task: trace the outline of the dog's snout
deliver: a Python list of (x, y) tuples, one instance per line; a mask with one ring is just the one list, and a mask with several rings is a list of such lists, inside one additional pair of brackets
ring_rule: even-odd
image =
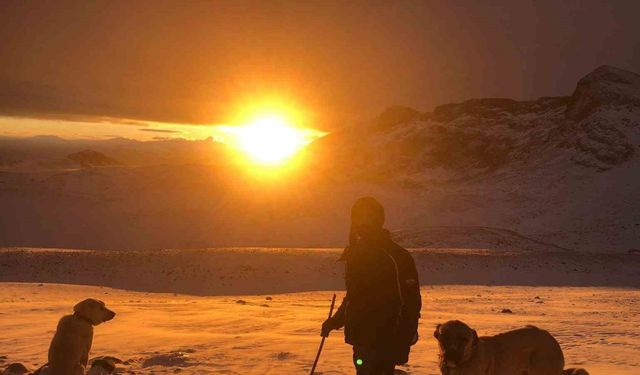
[(444, 363), (445, 363), (450, 367), (455, 367), (456, 364), (459, 363), (462, 355), (462, 353), (455, 349), (450, 349), (452, 350), (446, 350), (444, 354)]
[(114, 311), (108, 310), (107, 311), (105, 322), (106, 321), (112, 320), (115, 317), (116, 313)]

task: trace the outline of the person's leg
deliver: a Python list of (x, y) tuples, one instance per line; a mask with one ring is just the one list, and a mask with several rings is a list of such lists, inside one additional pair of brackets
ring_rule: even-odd
[(360, 346), (353, 346), (353, 362), (356, 369), (356, 375), (371, 375), (371, 349), (366, 347)]
[(394, 373), (395, 368), (395, 364), (393, 361), (379, 359), (379, 360), (375, 361), (374, 366), (372, 370), (371, 375), (393, 375)]
[(357, 375), (393, 375), (395, 367), (394, 361), (386, 359), (381, 351), (371, 348), (359, 346), (353, 346), (353, 359)]

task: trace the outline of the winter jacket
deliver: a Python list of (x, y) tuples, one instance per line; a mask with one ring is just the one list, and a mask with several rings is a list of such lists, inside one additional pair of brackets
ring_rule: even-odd
[(414, 260), (409, 252), (391, 240), (386, 230), (370, 239), (357, 241), (345, 249), (341, 258), (345, 263), (345, 278), (347, 294), (333, 318), (337, 327), (345, 326), (345, 341), (352, 345), (381, 348), (390, 352), (400, 352), (396, 359), (397, 363), (405, 363), (408, 358), (409, 347), (417, 341), (417, 329), (421, 306), (421, 300), (418, 276)]

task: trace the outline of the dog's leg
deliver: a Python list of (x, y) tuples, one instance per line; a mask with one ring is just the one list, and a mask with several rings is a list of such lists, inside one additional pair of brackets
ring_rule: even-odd
[(89, 350), (88, 350), (84, 352), (80, 360), (80, 363), (85, 369), (88, 365), (88, 360)]
[(72, 375), (85, 375), (85, 371), (86, 367), (79, 363), (74, 366), (73, 373)]

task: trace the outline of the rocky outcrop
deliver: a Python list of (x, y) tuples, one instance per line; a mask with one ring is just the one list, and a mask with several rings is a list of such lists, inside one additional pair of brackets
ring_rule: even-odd
[(640, 75), (620, 69), (605, 65), (598, 68), (580, 80), (568, 104), (566, 112), (566, 117), (574, 121), (578, 121), (582, 120), (604, 106), (613, 106), (636, 107), (640, 106)]
[(119, 162), (99, 152), (92, 150), (85, 150), (78, 152), (67, 155), (67, 158), (75, 162), (79, 163), (81, 167), (85, 168), (98, 167), (110, 166), (119, 165)]
[(505, 115), (515, 115), (540, 112), (567, 105), (570, 97), (542, 97), (534, 101), (518, 101), (510, 99), (498, 98), (472, 99), (461, 103), (447, 104), (436, 107), (432, 114), (424, 114), (423, 118), (444, 122), (451, 121), (461, 116), (465, 115), (483, 118), (499, 118)]

